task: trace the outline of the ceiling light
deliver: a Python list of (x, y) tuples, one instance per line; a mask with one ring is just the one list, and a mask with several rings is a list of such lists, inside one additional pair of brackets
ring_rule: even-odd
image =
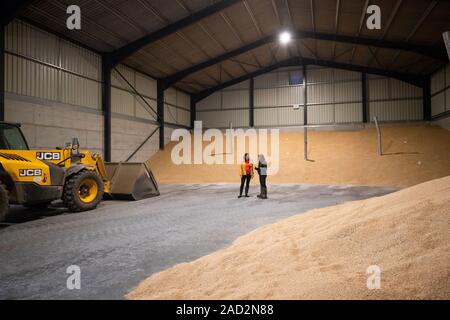
[(282, 32), (279, 36), (279, 40), (281, 43), (281, 44), (285, 45), (289, 43), (291, 41), (292, 37), (290, 33), (286, 31)]

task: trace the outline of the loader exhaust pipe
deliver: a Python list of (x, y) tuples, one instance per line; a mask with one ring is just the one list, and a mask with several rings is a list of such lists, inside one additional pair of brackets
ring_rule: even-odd
[(150, 169), (146, 163), (135, 163), (121, 162), (115, 163), (111, 162), (105, 164), (106, 173), (107, 177), (110, 182), (110, 195), (115, 199), (140, 200), (153, 197), (160, 195), (158, 185)]

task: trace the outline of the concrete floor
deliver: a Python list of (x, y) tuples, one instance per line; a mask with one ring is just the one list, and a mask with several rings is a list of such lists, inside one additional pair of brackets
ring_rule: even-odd
[[(238, 237), (258, 227), (313, 208), (324, 207), (343, 202), (387, 194), (395, 190), (386, 188), (298, 185), (273, 185), (269, 187), (269, 199), (264, 201), (254, 197), (237, 199), (237, 186), (228, 184), (214, 185), (161, 185), (161, 197), (135, 202), (105, 201), (95, 211), (73, 214), (65, 213), (63, 208), (53, 208), (37, 213), (21, 207), (11, 208), (14, 213), (0, 231), (0, 299), (122, 299), (125, 294), (149, 275), (179, 263), (190, 261), (227, 246)], [(81, 290), (68, 290), (66, 286), (67, 277), (66, 268), (71, 265), (78, 265), (81, 269)]]

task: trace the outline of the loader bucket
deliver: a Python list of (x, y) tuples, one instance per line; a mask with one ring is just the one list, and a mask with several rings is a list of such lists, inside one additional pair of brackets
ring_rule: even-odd
[(120, 162), (118, 163), (105, 163), (106, 174), (110, 183), (110, 195), (116, 199), (122, 199), (139, 200), (160, 195), (157, 183), (149, 167), (144, 163), (130, 163)]

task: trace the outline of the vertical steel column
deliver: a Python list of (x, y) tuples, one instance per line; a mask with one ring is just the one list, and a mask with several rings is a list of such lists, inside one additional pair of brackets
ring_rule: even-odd
[(362, 111), (363, 123), (367, 123), (368, 121), (368, 105), (367, 86), (367, 74), (364, 72), (361, 73), (362, 93)]
[(304, 160), (308, 160), (308, 143), (307, 136), (308, 132), (307, 125), (308, 123), (307, 112), (307, 70), (306, 65), (302, 65), (303, 75), (303, 91), (304, 99), (303, 104), (304, 108), (303, 112), (304, 120)]
[(164, 89), (164, 84), (161, 80), (157, 80), (157, 108), (159, 127), (159, 148), (160, 150), (164, 150), (165, 145), (164, 130), (164, 94), (165, 87)]
[(190, 125), (191, 129), (194, 129), (194, 126), (196, 118), (196, 105), (197, 101), (193, 95), (191, 93), (190, 100)]
[(430, 77), (426, 77), (424, 81), (423, 88), (423, 119), (427, 121), (431, 120), (431, 94)]
[(254, 127), (254, 78), (252, 77), (250, 78), (249, 93), (249, 127)]
[(110, 162), (111, 160), (111, 149), (112, 151), (111, 136), (112, 126), (111, 121), (112, 118), (111, 115), (111, 65), (109, 59), (105, 54), (102, 57), (102, 108), (104, 119), (104, 157), (105, 161)]
[(4, 33), (6, 28), (2, 25), (0, 25), (0, 121), (4, 121), (5, 119), (5, 62), (4, 64), (5, 58), (5, 37)]

